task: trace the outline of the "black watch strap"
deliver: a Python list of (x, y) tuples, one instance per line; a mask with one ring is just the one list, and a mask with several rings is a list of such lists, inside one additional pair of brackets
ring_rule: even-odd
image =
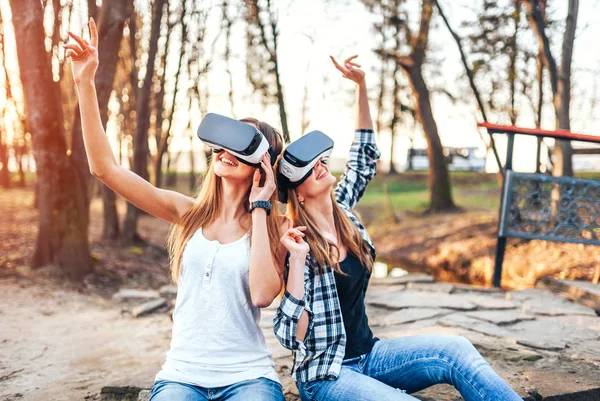
[(272, 205), (270, 201), (265, 201), (261, 200), (257, 201), (251, 202), (249, 212), (251, 214), (254, 209), (259, 208), (265, 209), (267, 215), (270, 215)]

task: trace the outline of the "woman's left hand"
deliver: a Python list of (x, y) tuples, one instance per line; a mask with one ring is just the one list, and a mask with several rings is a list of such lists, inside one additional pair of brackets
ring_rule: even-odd
[(343, 77), (348, 79), (358, 84), (364, 83), (365, 77), (365, 72), (360, 69), (361, 65), (352, 61), (359, 56), (355, 55), (346, 59), (343, 66), (338, 63), (333, 56), (330, 56), (331, 59), (336, 68), (342, 73)]
[(260, 169), (257, 168), (253, 177), (253, 182), (249, 198), (249, 202), (260, 201), (269, 201), (276, 188), (273, 170), (269, 153), (267, 152), (262, 158), (260, 163), (263, 171), (265, 172), (265, 180), (263, 186), (259, 186), (260, 184), (261, 174)]
[[(300, 256), (304, 262), (306, 255), (310, 252), (310, 248), (307, 242), (303, 239), (305, 236), (304, 232), (308, 228), (304, 226), (300, 226), (298, 227), (290, 228), (285, 232), (280, 241), (290, 254), (294, 256)], [(301, 266), (305, 266), (303, 262)]]

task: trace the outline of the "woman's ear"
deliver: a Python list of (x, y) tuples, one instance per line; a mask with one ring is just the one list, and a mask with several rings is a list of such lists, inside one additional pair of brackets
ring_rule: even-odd
[(298, 194), (297, 197), (298, 202), (302, 203), (303, 201), (304, 203), (304, 199), (303, 196), (302, 196)]

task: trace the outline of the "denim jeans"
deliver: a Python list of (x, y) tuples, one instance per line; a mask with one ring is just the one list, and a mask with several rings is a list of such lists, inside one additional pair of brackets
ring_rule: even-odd
[(150, 401), (255, 401), (285, 401), (281, 384), (265, 378), (256, 379), (244, 381), (227, 386), (215, 388), (205, 388), (183, 383), (163, 380), (159, 380), (155, 382), (151, 392)]
[(405, 337), (377, 342), (370, 353), (344, 361), (338, 380), (320, 380), (303, 383), (297, 383), (301, 399), (305, 401), (318, 401), (322, 400), (341, 401), (369, 400), (378, 401), (414, 401), (419, 400), (410, 394), (434, 385), (443, 383), (453, 385), (460, 393), (465, 401), (523, 401), (520, 397), (501, 379), (466, 338), (457, 336), (440, 336), (429, 335)]

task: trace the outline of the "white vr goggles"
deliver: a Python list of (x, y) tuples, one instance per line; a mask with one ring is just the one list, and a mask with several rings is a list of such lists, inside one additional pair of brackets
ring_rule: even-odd
[[(224, 149), (233, 155), (241, 162), (256, 167), (260, 166), (261, 159), (266, 152), (270, 152), (271, 148), (267, 140), (262, 133), (253, 126), (237, 120), (213, 113), (208, 113), (203, 119), (198, 129), (197, 134), (201, 141), (216, 152), (218, 152)], [(273, 164), (276, 161), (272, 154), (271, 160)]]
[(319, 131), (312, 131), (293, 142), (286, 148), (280, 160), (278, 167), (278, 182), (280, 190), (280, 200), (286, 201), (287, 188), (295, 188), (304, 182), (310, 175), (315, 164), (320, 160), (326, 164), (332, 151), (334, 144), (330, 137)]

